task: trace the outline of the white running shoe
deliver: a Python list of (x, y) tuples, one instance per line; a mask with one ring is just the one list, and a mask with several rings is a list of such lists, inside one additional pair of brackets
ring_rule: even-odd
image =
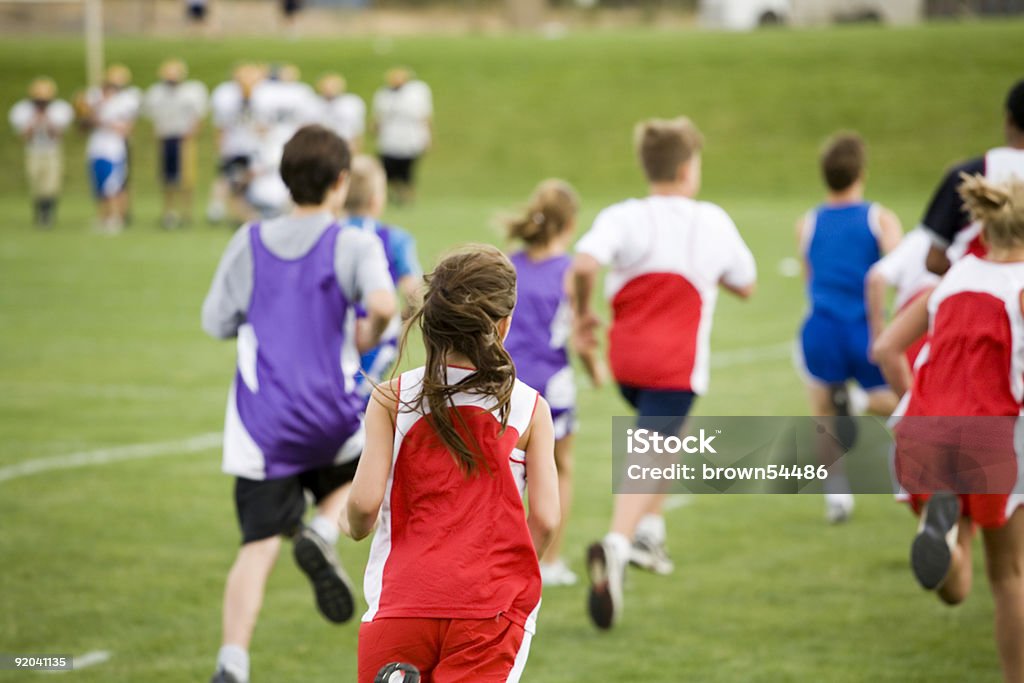
[(563, 559), (559, 559), (552, 563), (540, 563), (540, 569), (543, 585), (547, 587), (570, 586), (577, 584), (578, 580), (578, 576), (570, 569)]
[(826, 520), (831, 524), (841, 524), (847, 522), (850, 518), (854, 509), (854, 495), (847, 493), (829, 493), (825, 494), (826, 511)]
[(586, 564), (591, 585), (588, 600), (588, 612), (596, 627), (603, 630), (608, 630), (620, 619), (623, 608), (623, 581), (627, 558), (619, 558), (613, 547), (608, 542), (595, 542), (587, 549)]
[(632, 565), (644, 570), (660, 575), (671, 575), (674, 571), (674, 563), (668, 554), (666, 545), (644, 537), (638, 534), (632, 545), (629, 560)]

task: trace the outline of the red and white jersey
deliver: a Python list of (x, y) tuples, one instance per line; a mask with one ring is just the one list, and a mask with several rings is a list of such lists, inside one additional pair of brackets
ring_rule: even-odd
[(606, 293), (614, 311), (609, 337), (610, 366), (618, 383), (643, 388), (706, 392), (709, 380), (710, 332), (720, 282), (735, 287), (747, 287), (756, 281), (755, 259), (728, 214), (717, 205), (681, 197), (651, 196), (644, 199), (630, 199), (601, 211), (590, 230), (578, 241), (576, 252), (588, 254), (611, 269), (606, 279)]
[(906, 415), (945, 416), (1016, 416), (1022, 414), (1021, 407), (1024, 402), (1024, 316), (1021, 311), (1021, 295), (1024, 290), (1024, 263), (996, 263), (968, 255), (953, 265), (929, 299), (930, 329), (930, 345), (919, 363)]
[[(984, 176), (989, 180), (995, 182), (1005, 182), (1015, 178), (1024, 181), (1024, 149), (1018, 149), (1006, 147), (1000, 147), (988, 151), (984, 158)], [(957, 233), (947, 251), (947, 256), (950, 262), (955, 262), (967, 254), (973, 254), (977, 256), (984, 256), (987, 252), (980, 238), (982, 227), (980, 223), (975, 221)]]
[[(483, 461), (475, 474), (467, 475), (441, 441), (423, 413), (410, 406), (420, 394), (424, 368), (403, 373), (397, 383), (399, 397), (392, 465), (364, 579), (364, 592), (369, 607), (362, 621), (399, 617), (454, 619), (489, 619), (501, 614), (533, 634), (541, 597), (539, 562), (527, 524), (523, 499), (526, 484), (525, 453), (515, 447), (530, 424), (540, 395), (517, 379), (513, 390), (507, 428), (502, 432), (493, 397), (461, 393), (452, 397), (455, 406), (466, 422), (470, 436), (481, 446)], [(457, 383), (473, 370), (448, 367), (448, 382)]]

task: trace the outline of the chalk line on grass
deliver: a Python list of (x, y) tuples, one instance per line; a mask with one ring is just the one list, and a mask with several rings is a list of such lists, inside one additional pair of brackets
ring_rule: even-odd
[(124, 461), (144, 459), (174, 454), (194, 453), (218, 447), (222, 444), (222, 432), (211, 432), (182, 439), (166, 441), (135, 444), (78, 452), (62, 455), (28, 460), (0, 468), (0, 483), (48, 471), (59, 470)]

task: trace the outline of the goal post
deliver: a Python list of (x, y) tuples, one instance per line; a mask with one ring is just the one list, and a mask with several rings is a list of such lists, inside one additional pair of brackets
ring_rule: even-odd
[(53, 5), (57, 4), (76, 5), (82, 8), (84, 42), (85, 46), (85, 63), (86, 79), (89, 86), (99, 86), (102, 81), (104, 65), (104, 36), (103, 13), (103, 0), (0, 0), (0, 4), (31, 5)]

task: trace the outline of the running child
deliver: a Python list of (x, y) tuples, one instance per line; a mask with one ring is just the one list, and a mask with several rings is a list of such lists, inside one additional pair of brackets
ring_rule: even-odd
[[(516, 272), (506, 256), (491, 246), (471, 246), (445, 257), (428, 277), (424, 303), (409, 323), (421, 328), (427, 364), (375, 389), (366, 414), (367, 441), (348, 502), (348, 522), (353, 539), (363, 539), (377, 526), (363, 583), (368, 606), (359, 634), (359, 683), (371, 683), (382, 666), (399, 660), (417, 667), (425, 683), (492, 683), (521, 680), (542, 596), (538, 558), (560, 520), (552, 420), (546, 400), (516, 377), (514, 365), (503, 345), (516, 301)], [(528, 514), (522, 497), (528, 490)]]
[[(568, 275), (572, 259), (567, 252), (575, 230), (579, 199), (574, 189), (564, 181), (550, 178), (536, 188), (524, 213), (506, 222), (509, 239), (522, 243), (523, 248), (509, 257), (517, 272), (518, 288), (515, 316), (505, 345), (516, 367), (517, 377), (530, 386), (538, 389), (551, 407), (555, 441), (555, 460), (558, 471), (561, 522), (539, 564), (544, 586), (574, 585), (578, 579), (561, 556), (565, 527), (571, 507), (573, 476), (573, 436), (576, 426), (575, 404), (576, 388), (567, 348), (572, 328), (572, 315)], [(584, 365), (595, 385), (601, 385), (602, 380), (594, 357), (584, 358)]]
[[(393, 288), (379, 239), (340, 227), (335, 218), (345, 197), (350, 159), (345, 141), (318, 125), (301, 128), (285, 146), (280, 171), (296, 206), (291, 213), (278, 219), (243, 226), (227, 246), (202, 309), (203, 330), (215, 338), (237, 337), (238, 353), (237, 372), (228, 397), (224, 442), (223, 471), (236, 477), (234, 495), (243, 543), (227, 579), (224, 601), (223, 636), (214, 683), (246, 683), (249, 678), (249, 646), (262, 601), (266, 582), (279, 554), (282, 536), (292, 539), (294, 559), (312, 583), (318, 607), (326, 619), (337, 624), (352, 618), (355, 604), (351, 586), (337, 560), (334, 547), (340, 532), (338, 522), (363, 445), (362, 401), (354, 389), (359, 352), (375, 345), (396, 310)], [(308, 527), (303, 524), (307, 492), (316, 502), (316, 513)], [(356, 327), (353, 308), (358, 302), (368, 311), (366, 321)]]
[[(806, 384), (812, 415), (845, 417), (866, 410), (877, 415), (891, 416), (898, 401), (869, 355), (870, 335), (865, 296), (865, 280), (871, 267), (900, 243), (902, 228), (896, 215), (878, 204), (865, 201), (866, 152), (862, 137), (853, 133), (840, 133), (828, 140), (820, 159), (821, 173), (827, 189), (826, 201), (805, 215), (797, 224), (797, 238), (807, 277), (807, 292), (810, 310), (801, 328), (798, 341), (798, 364)], [(846, 521), (853, 512), (854, 501), (845, 478), (837, 467), (826, 482), (826, 517), (831, 524)], [(865, 405), (853, 407), (847, 383), (855, 380), (867, 395)]]
[[(896, 472), (899, 480), (912, 494), (911, 503), (923, 517), (911, 549), (911, 565), (918, 582), (952, 606), (965, 600), (972, 585), (972, 542), (976, 527), (981, 527), (986, 557), (986, 567), (995, 605), (995, 634), (1005, 681), (1024, 681), (1024, 573), (1024, 512), (1018, 509), (1024, 499), (1020, 491), (1019, 457), (1014, 443), (1024, 400), (1021, 378), (1024, 356), (1024, 179), (997, 184), (979, 175), (965, 177), (960, 191), (972, 219), (980, 221), (987, 254), (983, 259), (968, 253), (953, 265), (928, 300), (927, 316), (906, 314), (898, 317), (879, 339), (873, 350), (885, 369), (901, 363), (904, 350), (927, 329), (931, 329), (927, 356), (918, 366), (904, 416), (896, 430)], [(936, 469), (950, 455), (971, 463), (948, 472)], [(970, 480), (980, 472), (988, 476), (979, 493), (978, 482)]]
[(395, 362), (403, 317), (408, 318), (418, 305), (421, 296), (423, 273), (417, 254), (415, 241), (409, 233), (401, 228), (381, 223), (379, 219), (387, 203), (387, 185), (385, 173), (380, 163), (373, 157), (360, 155), (353, 160), (350, 184), (344, 207), (346, 213), (345, 226), (376, 235), (383, 245), (391, 277), (404, 303), (402, 314), (396, 313), (377, 346), (363, 354), (360, 360), (361, 371), (356, 380), (361, 394), (367, 402), (374, 385), (380, 382)]
[[(650, 189), (645, 199), (630, 199), (605, 209), (578, 243), (573, 266), (575, 322), (574, 347), (583, 353), (591, 353), (597, 344), (596, 333), (599, 323), (592, 307), (592, 295), (601, 267), (611, 268), (604, 285), (613, 310), (608, 346), (611, 370), (624, 398), (638, 413), (638, 427), (678, 435), (696, 397), (707, 390), (709, 375), (709, 337), (719, 286), (745, 300), (756, 288), (756, 261), (727, 213), (715, 204), (695, 200), (701, 185), (702, 135), (687, 117), (671, 120), (649, 120), (636, 126), (636, 149)], [(652, 543), (664, 550), (664, 521), (659, 514), (664, 493), (616, 494), (610, 532), (587, 550), (587, 562), (590, 579), (589, 613), (598, 628), (609, 629), (621, 617), (623, 576), (641, 520), (647, 516)]]

